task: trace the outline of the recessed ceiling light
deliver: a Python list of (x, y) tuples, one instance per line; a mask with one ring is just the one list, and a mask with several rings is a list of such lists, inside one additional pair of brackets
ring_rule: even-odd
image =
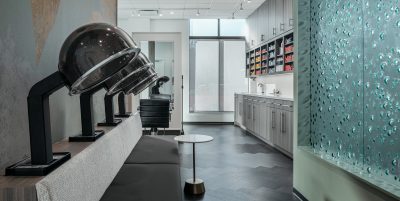
[(139, 13), (136, 15), (140, 17), (142, 15)]
[(174, 13), (174, 11), (170, 11), (170, 14), (173, 15)]
[(251, 0), (247, 0), (247, 3), (251, 3), (252, 1)]
[(164, 15), (161, 13), (158, 15), (161, 17)]

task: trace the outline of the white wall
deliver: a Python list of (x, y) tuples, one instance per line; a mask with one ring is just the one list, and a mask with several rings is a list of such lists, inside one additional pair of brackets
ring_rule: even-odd
[(258, 77), (254, 80), (254, 81), (250, 79), (249, 84), (250, 92), (252, 93), (256, 93), (257, 91), (257, 85), (258, 83), (269, 84), (275, 84), (276, 88), (280, 91), (281, 96), (290, 97), (294, 98), (293, 97), (293, 76), (292, 72), (287, 74), (281, 74)]

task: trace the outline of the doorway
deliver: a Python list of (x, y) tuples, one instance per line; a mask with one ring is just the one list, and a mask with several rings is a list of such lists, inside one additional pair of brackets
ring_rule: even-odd
[[(181, 77), (182, 73), (181, 58), (181, 33), (165, 33), (143, 32), (138, 33), (133, 33), (132, 36), (134, 40), (141, 49), (142, 52), (145, 53), (154, 64), (156, 71), (159, 76), (169, 76), (169, 81), (160, 88), (160, 94), (170, 94), (173, 105), (173, 110), (172, 110), (170, 126), (167, 130), (181, 130), (182, 112), (182, 93), (181, 88), (182, 82)], [(140, 98), (148, 98), (151, 92), (150, 87), (139, 95)]]

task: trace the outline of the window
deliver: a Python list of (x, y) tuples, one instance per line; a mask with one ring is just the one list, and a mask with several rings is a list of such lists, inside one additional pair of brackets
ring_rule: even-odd
[(190, 22), (190, 36), (206, 36), (204, 37), (213, 36), (245, 36), (245, 24), (246, 24), (244, 19), (191, 19)]
[(190, 35), (193, 36), (217, 36), (218, 34), (218, 19), (191, 19), (190, 22)]
[(220, 35), (223, 36), (245, 36), (245, 26), (246, 24), (244, 19), (220, 19)]
[(190, 112), (230, 112), (234, 111), (234, 92), (246, 92), (248, 84), (245, 74), (245, 56), (245, 41), (238, 39), (192, 39), (190, 42), (190, 82), (189, 91), (190, 95), (189, 104), (189, 108)]
[(245, 24), (245, 20), (239, 19), (190, 19), (190, 41), (189, 92), (189, 110), (191, 113), (198, 112), (232, 112), (234, 109), (234, 92), (244, 92), (248, 91), (248, 83), (245, 72), (245, 40), (244, 36)]

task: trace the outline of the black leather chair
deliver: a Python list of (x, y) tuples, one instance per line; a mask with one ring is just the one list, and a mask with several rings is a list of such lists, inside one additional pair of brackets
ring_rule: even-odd
[(158, 128), (164, 128), (164, 135), (165, 133), (165, 128), (169, 128), (170, 116), (170, 100), (166, 99), (141, 99), (139, 108), (142, 125), (143, 128), (151, 128), (150, 131), (152, 133), (157, 133)]

